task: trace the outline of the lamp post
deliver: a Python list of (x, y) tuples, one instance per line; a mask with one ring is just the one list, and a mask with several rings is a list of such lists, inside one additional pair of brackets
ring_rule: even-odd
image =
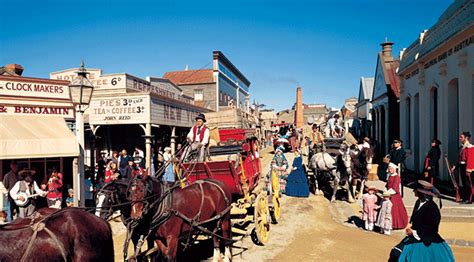
[(74, 174), (73, 178), (74, 198), (74, 206), (85, 206), (84, 194), (85, 196), (84, 179), (85, 179), (84, 174), (84, 122), (83, 115), (86, 108), (89, 104), (91, 99), (94, 88), (91, 82), (87, 78), (87, 74), (89, 74), (84, 67), (84, 62), (82, 61), (79, 69), (77, 72), (77, 77), (71, 82), (69, 86), (72, 102), (75, 108), (76, 135), (79, 145), (78, 172), (80, 174)]

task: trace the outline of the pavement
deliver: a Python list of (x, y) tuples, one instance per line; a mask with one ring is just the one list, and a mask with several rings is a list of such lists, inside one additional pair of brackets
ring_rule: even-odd
[[(459, 203), (455, 202), (452, 196), (442, 195), (441, 204), (442, 202), (442, 208), (440, 209), (442, 218), (446, 220), (465, 221), (474, 223), (474, 204), (467, 204)], [(403, 201), (408, 212), (410, 216), (411, 215), (414, 205), (417, 199), (414, 194), (412, 189), (407, 187), (403, 187)], [(370, 181), (370, 183), (380, 190), (384, 190), (386, 182), (379, 180), (377, 181)], [(439, 206), (439, 199), (435, 197), (435, 203)]]

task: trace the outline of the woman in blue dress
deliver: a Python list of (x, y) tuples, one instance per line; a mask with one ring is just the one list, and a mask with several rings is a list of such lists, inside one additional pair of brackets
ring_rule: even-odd
[(407, 227), (405, 231), (407, 237), (398, 245), (391, 252), (389, 261), (413, 261), (420, 262), (429, 261), (434, 262), (438, 261), (443, 262), (455, 261), (450, 247), (438, 233), (441, 217), (439, 208), (433, 200), (433, 196), (440, 197), (439, 191), (428, 182), (423, 180), (419, 180), (415, 183), (414, 192), (418, 199), (415, 204), (412, 215), (410, 220), (411, 226)]
[(286, 179), (286, 195), (290, 196), (299, 197), (309, 197), (309, 188), (307, 178), (304, 171), (303, 166), (303, 161), (299, 150), (295, 152), (295, 158), (293, 161), (292, 170)]

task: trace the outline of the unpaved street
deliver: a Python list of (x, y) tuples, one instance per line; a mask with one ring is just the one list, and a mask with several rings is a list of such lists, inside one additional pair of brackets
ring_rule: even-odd
[[(387, 236), (372, 232), (367, 232), (348, 222), (348, 217), (340, 210), (357, 209), (357, 203), (350, 206), (343, 202), (330, 203), (327, 199), (322, 196), (310, 195), (310, 198), (295, 198), (284, 196), (282, 203), (282, 214), (279, 224), (271, 226), (269, 242), (264, 246), (256, 246), (249, 237), (235, 243), (233, 249), (234, 261), (386, 261), (391, 248), (403, 238), (403, 233), (399, 231)], [(454, 222), (441, 222), (441, 235), (445, 238), (462, 238), (470, 240), (474, 240), (472, 236), (474, 232), (472, 223)], [(451, 246), (457, 261), (471, 261), (474, 248), (470, 247)], [(117, 222), (114, 226), (119, 233), (114, 236), (115, 245), (116, 261), (122, 261), (121, 253), (124, 235), (124, 231), (120, 227)], [(265, 150), (262, 154), (262, 166), (267, 169), (273, 154)], [(197, 248), (194, 252), (212, 255), (212, 246), (204, 245)], [(291, 163), (294, 156), (289, 152), (286, 156)], [(186, 260), (192, 259), (187, 255)]]

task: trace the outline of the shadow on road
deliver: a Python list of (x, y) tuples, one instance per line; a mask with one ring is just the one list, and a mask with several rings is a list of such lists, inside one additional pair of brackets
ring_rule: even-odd
[(346, 223), (353, 224), (359, 228), (365, 229), (364, 228), (364, 221), (359, 217), (354, 215), (354, 216), (349, 217), (347, 221), (346, 222)]

